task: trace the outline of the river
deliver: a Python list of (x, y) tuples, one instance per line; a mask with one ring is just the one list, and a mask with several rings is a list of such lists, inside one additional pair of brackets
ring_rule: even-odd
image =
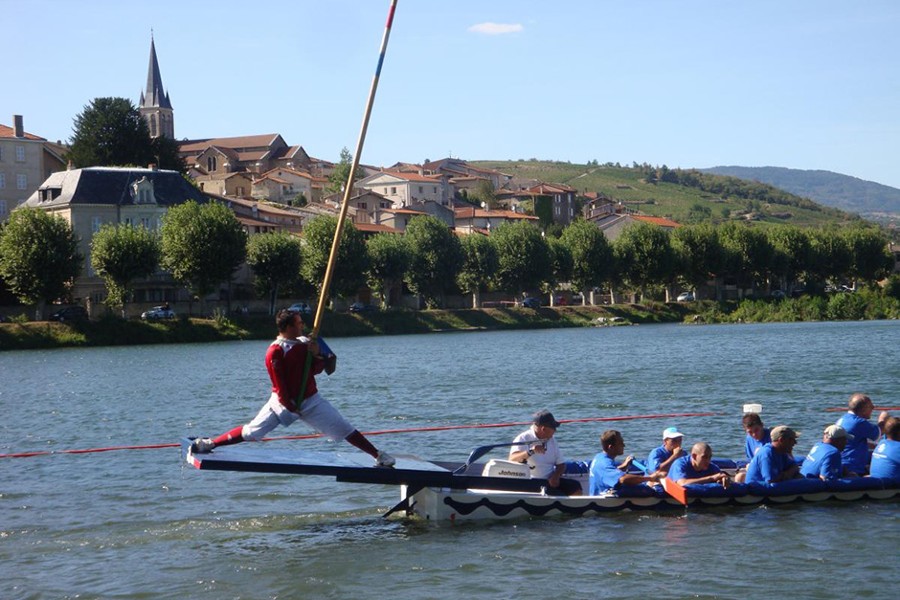
[[(0, 599), (311, 598), (539, 598), (552, 595), (579, 598), (739, 598), (777, 596), (824, 599), (847, 593), (860, 597), (892, 597), (899, 565), (897, 502), (809, 505), (653, 515), (625, 513), (591, 518), (522, 520), (438, 525), (379, 516), (399, 499), (394, 488), (344, 484), (325, 478), (198, 471), (182, 466), (177, 447), (0, 459)], [(666, 325), (517, 332), (476, 332), (328, 340), (340, 357), (337, 374), (319, 378), (320, 390), (362, 431), (529, 420), (534, 409), (550, 408), (558, 419), (710, 411), (716, 416), (616, 422), (631, 453), (643, 458), (660, 440), (662, 428), (676, 424), (686, 435), (686, 446), (704, 438), (720, 457), (739, 457), (742, 451), (741, 405), (760, 402), (766, 425), (789, 424), (802, 432), (797, 451), (805, 453), (837, 415), (824, 409), (843, 406), (852, 391), (865, 391), (880, 405), (896, 405), (900, 395), (900, 322), (852, 322), (705, 326)], [(263, 362), (265, 341), (0, 353), (0, 453), (173, 443), (187, 435), (213, 435), (249, 419), (269, 394)], [(383, 434), (371, 439), (390, 452), (461, 461), (474, 446), (509, 441), (522, 427)], [(564, 424), (556, 434), (567, 457), (589, 460), (596, 452), (605, 423)], [(316, 449), (338, 447), (321, 439), (270, 443)], [(279, 434), (308, 433), (301, 423)]]

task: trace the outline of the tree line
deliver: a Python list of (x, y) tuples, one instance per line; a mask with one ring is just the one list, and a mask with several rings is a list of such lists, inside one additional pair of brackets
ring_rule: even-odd
[[(546, 235), (529, 222), (509, 223), (495, 229), (489, 237), (474, 233), (460, 238), (436, 217), (423, 216), (412, 219), (404, 235), (381, 233), (366, 240), (351, 222), (345, 223), (331, 288), (332, 296), (354, 298), (368, 286), (388, 307), (392, 294), (404, 286), (431, 307), (444, 307), (447, 295), (468, 294), (477, 308), (485, 292), (502, 292), (518, 298), (537, 293), (553, 294), (564, 287), (580, 293), (586, 304), (592, 291), (608, 290), (614, 299), (626, 293), (670, 296), (677, 288), (691, 288), (721, 300), (726, 283), (755, 292), (777, 288), (789, 294), (799, 281), (811, 292), (824, 289), (827, 282), (856, 281), (867, 284), (888, 276), (894, 265), (885, 236), (878, 228), (861, 226), (807, 231), (793, 226), (752, 227), (739, 223), (687, 225), (670, 231), (642, 222), (629, 227), (611, 244), (595, 224), (579, 219), (556, 235)], [(92, 237), (90, 265), (107, 287), (107, 304), (124, 314), (135, 282), (164, 269), (200, 300), (228, 282), (244, 262), (252, 269), (258, 297), (266, 297), (273, 311), (279, 297), (303, 287), (320, 290), (337, 222), (336, 217), (320, 216), (306, 223), (302, 239), (284, 232), (247, 236), (233, 212), (222, 204), (188, 202), (168, 209), (158, 232), (127, 224), (105, 225)], [(0, 278), (21, 302), (36, 305), (39, 319), (46, 303), (66, 296), (85, 259), (78, 253), (78, 241), (67, 222), (38, 209), (17, 209), (0, 232)]]

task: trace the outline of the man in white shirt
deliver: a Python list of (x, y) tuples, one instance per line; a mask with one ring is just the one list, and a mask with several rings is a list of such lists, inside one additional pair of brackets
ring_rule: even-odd
[(560, 424), (549, 411), (543, 410), (535, 413), (532, 426), (515, 438), (509, 454), (510, 461), (528, 464), (532, 478), (544, 478), (548, 480), (547, 494), (562, 496), (582, 495), (581, 484), (577, 481), (561, 477), (566, 469), (566, 462), (560, 451), (554, 435)]

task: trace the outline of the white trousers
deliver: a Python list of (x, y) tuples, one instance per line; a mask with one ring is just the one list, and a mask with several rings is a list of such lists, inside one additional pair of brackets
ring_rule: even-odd
[(279, 425), (288, 426), (300, 419), (317, 431), (336, 441), (342, 441), (356, 429), (341, 415), (342, 414), (318, 393), (302, 401), (299, 414), (288, 410), (279, 402), (277, 394), (273, 392), (267, 402), (251, 422), (243, 426), (242, 433), (243, 439), (249, 441), (259, 441)]

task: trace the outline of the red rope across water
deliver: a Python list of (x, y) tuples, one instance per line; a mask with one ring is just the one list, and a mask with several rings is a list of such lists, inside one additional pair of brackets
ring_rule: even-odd
[[(53, 450), (0, 454), (0, 458), (22, 458), (62, 454), (85, 454), (127, 450), (143, 450), (180, 447), (181, 443), (164, 443), (145, 445), (115, 446), (85, 449), (75, 449)], [(531, 421), (502, 423), (436, 426), (395, 429), (361, 432), (367, 436), (419, 432), (427, 432), (466, 429), (497, 428), (530, 425)], [(715, 416), (719, 413), (707, 412), (701, 413), (679, 413), (586, 418), (576, 419), (562, 419), (559, 423), (574, 423), (597, 422), (685, 417)], [(266, 438), (262, 441), (315, 439), (321, 437), (321, 434), (306, 434), (304, 435), (281, 436)]]

